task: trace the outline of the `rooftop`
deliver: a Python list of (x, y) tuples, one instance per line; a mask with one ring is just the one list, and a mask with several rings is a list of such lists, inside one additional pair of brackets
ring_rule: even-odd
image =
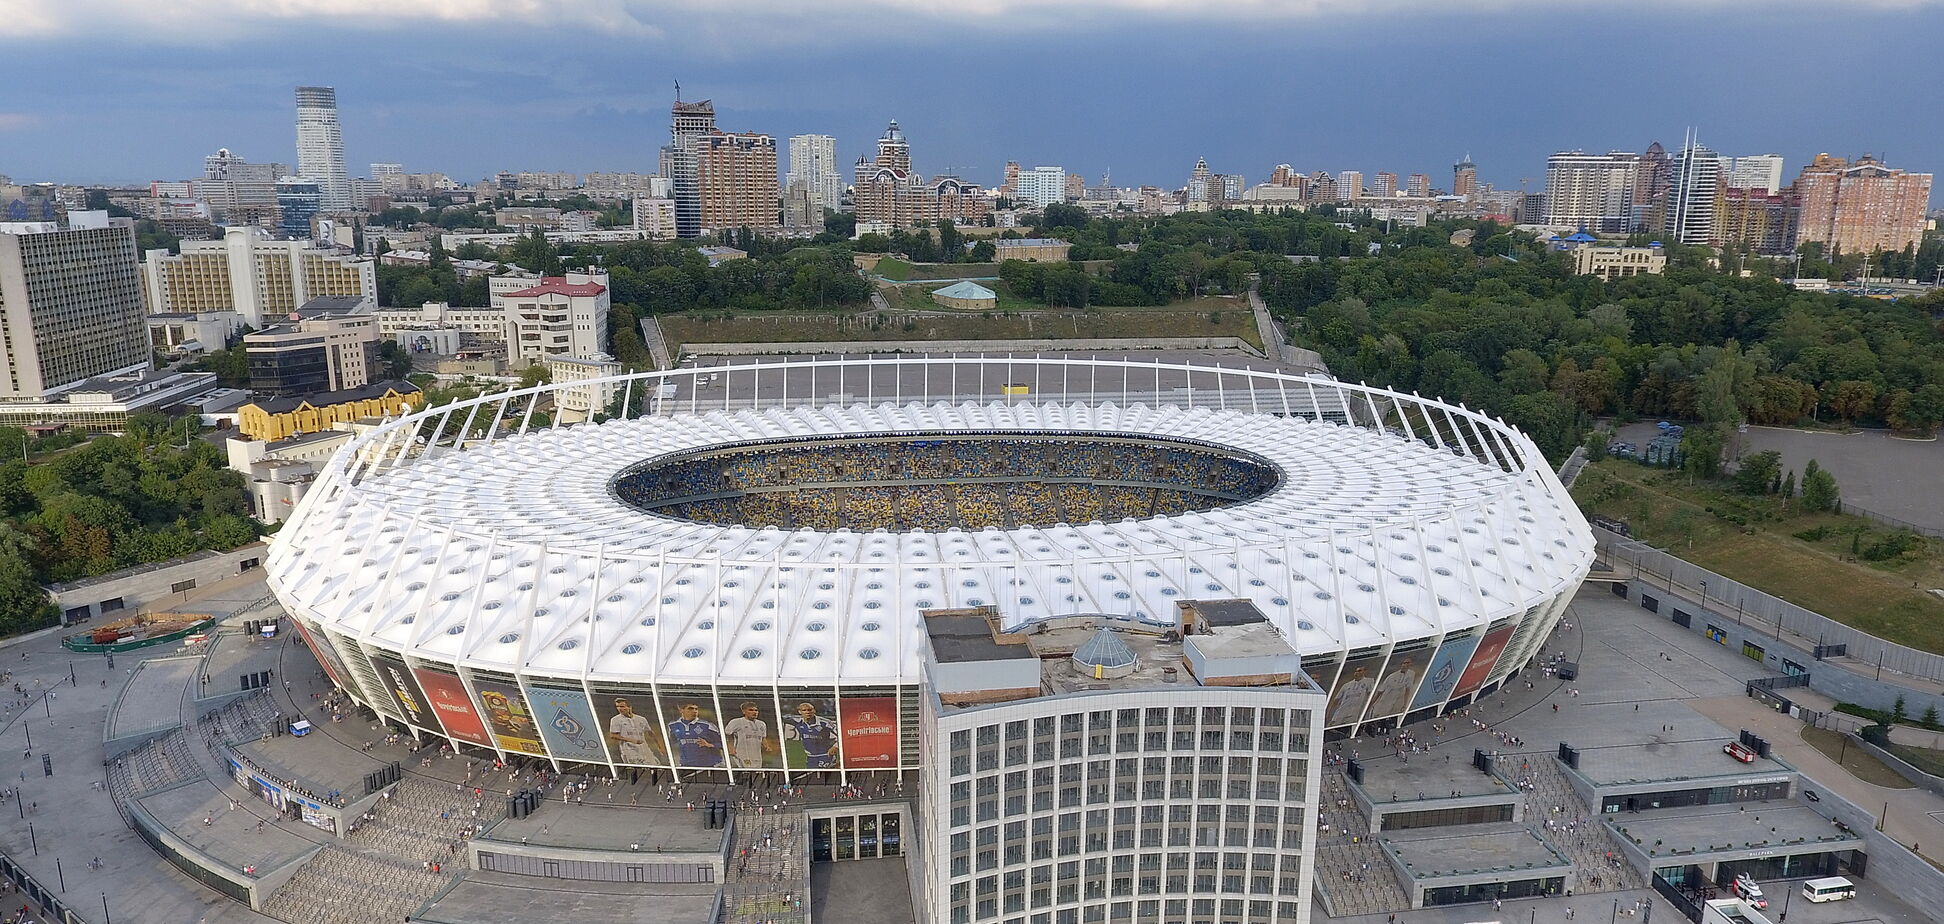
[(573, 297), (590, 297), (597, 296), (606, 291), (606, 287), (598, 283), (569, 283), (565, 277), (543, 277), (538, 285), (506, 293), (501, 297), (508, 298), (526, 298), (552, 294)]
[(1426, 829), (1422, 832), (1403, 832), (1378, 836), (1379, 842), (1385, 851), (1403, 863), (1413, 880), (1422, 880), (1487, 873), (1502, 874), (1513, 871), (1529, 871), (1530, 876), (1562, 875), (1571, 870), (1572, 862), (1547, 843), (1528, 826), (1516, 822), (1484, 825), (1468, 825), (1456, 830), (1445, 828)]
[(420, 389), (406, 381), (379, 381), (355, 388), (302, 396), (279, 396), (267, 397), (251, 402), (257, 407), (268, 413), (277, 414), (296, 410), (307, 404), (313, 407), (321, 407), (380, 397), (391, 391), (395, 391), (401, 395), (416, 394)]
[(1442, 799), (1501, 795), (1512, 801), (1518, 798), (1517, 791), (1500, 778), (1477, 771), (1463, 753), (1454, 755), (1455, 748), (1447, 748), (1444, 755), (1424, 755), (1408, 761), (1393, 754), (1359, 761), (1365, 778), (1362, 784), (1354, 784), (1371, 802), (1380, 806), (1393, 802), (1432, 801)]
[(1071, 246), (1069, 242), (1060, 239), (1040, 238), (1021, 238), (1019, 239), (994, 239), (995, 245), (1000, 247), (1013, 246)]
[(527, 924), (534, 921), (625, 921), (634, 924), (683, 924), (710, 919), (716, 911), (717, 884), (634, 883), (575, 880), (569, 888), (536, 888), (535, 877), (485, 871), (473, 871), (411, 919), (424, 924)]
[(1597, 787), (1620, 786), (1629, 784), (1731, 778), (1740, 779), (1769, 778), (1793, 774), (1793, 768), (1773, 758), (1758, 758), (1745, 765), (1722, 751), (1733, 736), (1672, 741), (1648, 732), (1646, 743), (1603, 747), (1582, 747), (1579, 751), (1578, 773)]
[(1840, 828), (1809, 804), (1793, 800), (1662, 809), (1607, 816), (1608, 823), (1651, 856), (1662, 857), (1732, 851), (1794, 847), (1782, 853), (1799, 853), (1862, 847), (1862, 836)]
[(996, 293), (992, 290), (969, 280), (953, 284), (934, 291), (930, 294), (937, 297), (963, 299), (996, 300)]

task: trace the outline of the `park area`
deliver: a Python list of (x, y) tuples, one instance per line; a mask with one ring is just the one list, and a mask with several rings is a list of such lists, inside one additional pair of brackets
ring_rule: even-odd
[(1930, 591), (1944, 586), (1944, 557), (1937, 542), (1860, 517), (1803, 511), (1799, 501), (1734, 493), (1727, 485), (1697, 480), (1681, 472), (1647, 467), (1629, 461), (1609, 459), (1590, 464), (1573, 488), (1574, 497), (1588, 514), (1598, 513), (1626, 523), (1634, 537), (1708, 569), (1884, 639), (1926, 651), (1944, 652), (1944, 600)]
[(921, 341), (1103, 338), (1236, 337), (1258, 348), (1261, 342), (1248, 304), (1240, 299), (1209, 297), (1158, 307), (1097, 308), (1086, 311), (1022, 305), (1001, 294), (1001, 309), (991, 312), (954, 312), (934, 304), (926, 286), (896, 286), (884, 291), (894, 310), (887, 312), (708, 312), (665, 315), (659, 321), (672, 350), (693, 343), (798, 343), (836, 341)]

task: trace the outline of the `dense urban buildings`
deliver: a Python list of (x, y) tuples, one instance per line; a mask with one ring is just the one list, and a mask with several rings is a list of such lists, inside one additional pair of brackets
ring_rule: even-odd
[(945, 174), (925, 182), (912, 166), (909, 142), (894, 119), (878, 140), (874, 159), (860, 158), (854, 168), (853, 203), (858, 222), (887, 229), (933, 224), (942, 219), (969, 224), (981, 223), (990, 208), (982, 187)]
[(1827, 253), (1866, 253), (1876, 250), (1898, 251), (1916, 244), (1924, 231), (1933, 175), (1890, 168), (1866, 155), (1853, 162), (1821, 153), (1796, 178), (1794, 196), (1798, 205), (1797, 244), (1819, 243)]
[(66, 230), (53, 223), (0, 223), (0, 359), (6, 377), (0, 381), (0, 399), (38, 399), (95, 377), (148, 369), (150, 356), (134, 230), (127, 220), (110, 220), (104, 212), (71, 213)]
[(837, 167), (835, 139), (830, 135), (806, 134), (793, 136), (788, 141), (789, 167), (788, 183), (800, 183), (808, 189), (811, 201), (817, 206), (819, 221), (824, 210), (836, 211), (842, 208), (843, 183)]
[(348, 210), (353, 206), (350, 178), (348, 174), (334, 88), (313, 86), (296, 88), (297, 173), (315, 179), (319, 186), (322, 209), (331, 211)]
[(236, 311), (252, 328), (260, 328), (301, 308), (313, 298), (349, 296), (377, 305), (376, 269), (369, 258), (350, 256), (319, 247), (308, 240), (277, 241), (253, 227), (235, 226), (226, 229), (222, 241), (182, 241), (180, 255), (159, 249), (148, 252), (141, 267), (142, 289), (150, 313), (195, 313), (213, 311)]
[(1066, 171), (1060, 166), (1037, 166), (1029, 170), (1020, 171), (1017, 184), (1017, 200), (1041, 207), (1066, 201)]

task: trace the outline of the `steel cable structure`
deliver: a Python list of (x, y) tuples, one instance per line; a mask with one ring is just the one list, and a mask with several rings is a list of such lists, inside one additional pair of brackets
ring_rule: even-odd
[[(919, 764), (920, 613), (934, 609), (991, 608), (1005, 625), (1079, 614), (1167, 626), (1183, 600), (1249, 600), (1302, 655), (1304, 671), (1331, 692), (1325, 725), (1340, 732), (1380, 727), (1475, 700), (1533, 657), (1592, 564), (1591, 530), (1532, 441), (1502, 420), (1457, 405), (1323, 377), (1161, 360), (896, 354), (865, 358), (801, 358), (640, 373), (489, 394), (382, 421), (333, 456), (271, 546), (268, 579), (336, 684), (380, 714), (455, 743), (573, 764), (666, 767), (680, 774), (811, 773), (909, 769)], [(611, 419), (563, 425), (545, 413), (566, 388), (621, 411)]]

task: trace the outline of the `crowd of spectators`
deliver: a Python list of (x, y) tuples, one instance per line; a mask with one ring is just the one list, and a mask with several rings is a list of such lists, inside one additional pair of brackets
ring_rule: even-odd
[(882, 438), (826, 441), (798, 446), (760, 446), (677, 460), (631, 472), (616, 480), (614, 489), (623, 502), (655, 512), (696, 521), (828, 530), (983, 528), (1115, 520), (1181, 513), (1260, 495), (1274, 485), (1277, 475), (1265, 464), (1184, 445), (1125, 439), (1034, 437), (1006, 434), (918, 440)]

